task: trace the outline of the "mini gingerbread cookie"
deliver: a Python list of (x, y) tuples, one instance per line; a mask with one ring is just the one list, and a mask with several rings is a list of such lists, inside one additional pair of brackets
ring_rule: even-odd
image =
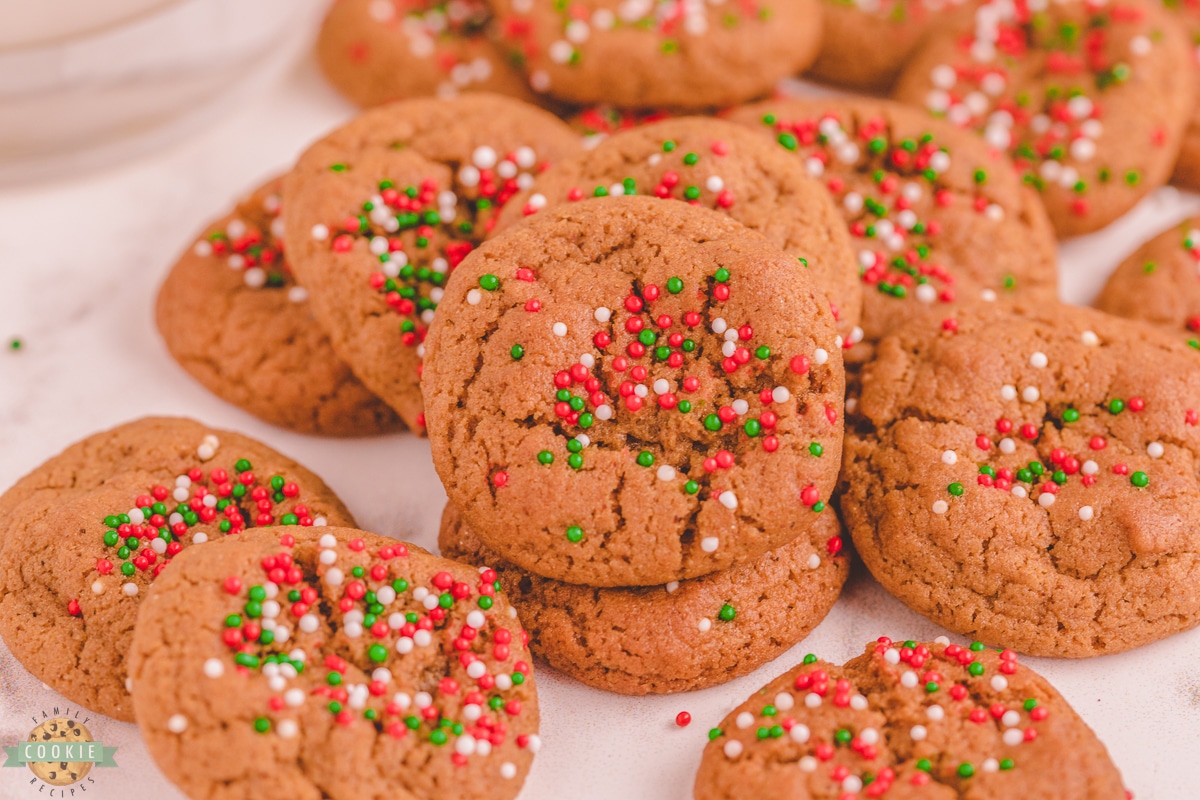
[(534, 98), (522, 74), (507, 63), (500, 49), (490, 41), (487, 32), (492, 17), (486, 3), (481, 0), (337, 0), (331, 6), (320, 31), (316, 49), (317, 61), (330, 82), (341, 92), (360, 106), (369, 107), (397, 100), (426, 96), (452, 97), (463, 91), (494, 92), (524, 99)]
[(610, 137), (590, 151), (560, 163), (537, 178), (528, 190), (514, 199), (499, 216), (496, 233), (539, 210), (596, 196), (637, 194), (677, 200), (718, 210), (756, 231), (803, 263), (827, 297), (848, 347), (863, 337), (859, 322), (862, 298), (855, 257), (838, 210), (818, 182), (807, 175), (802, 164), (742, 126), (714, 119), (694, 117), (673, 119), (643, 126)]
[(302, 284), (308, 289), (314, 314), (330, 336), (335, 352), (349, 364), (364, 384), (388, 403), (415, 432), (424, 430), (419, 380), (426, 332), (438, 306), (449, 274), (486, 236), (502, 206), (549, 164), (580, 152), (580, 138), (555, 116), (522, 102), (480, 93), (451, 100), (417, 99), (370, 110), (310, 147), (284, 182), (288, 212), (287, 253)]
[(1009, 160), (985, 147), (976, 137), (895, 103), (875, 100), (814, 100), (782, 99), (737, 109), (729, 118), (773, 137), (780, 149), (792, 154), (829, 189), (848, 224), (864, 290), (862, 322), (866, 345), (854, 348), (847, 357), (856, 362), (869, 359), (873, 343), (893, 327), (925, 309), (949, 310), (962, 302), (1019, 300), (1052, 301), (1056, 298), (1055, 241), (1043, 207), (1031, 190), (1022, 188)]
[(371, 435), (401, 428), (403, 424), (389, 407), (368, 391), (334, 354), (328, 338), (311, 317), (305, 289), (297, 285), (283, 255), (280, 179), (273, 179), (238, 204), (235, 211), (215, 223), (179, 258), (160, 290), (156, 307), (156, 323), (173, 358), (210, 391), (264, 420), (299, 432), (343, 436)]
[(809, 71), (812, 76), (849, 87), (865, 90), (887, 91), (913, 50), (924, 36), (956, 8), (977, 0), (822, 0), (823, 32), (819, 56)]
[(1172, 12), (1171, 17), (1186, 33), (1190, 45), (1189, 54), (1193, 72), (1194, 93), (1189, 117), (1182, 144), (1171, 180), (1176, 184), (1193, 189), (1200, 188), (1200, 78), (1195, 74), (1200, 62), (1200, 4), (1189, 0), (1162, 0), (1163, 7)]
[(320, 531), (271, 527), (186, 552), (155, 586), (140, 612), (132, 650), (131, 672), (138, 725), (150, 753), (166, 775), (190, 796), (221, 800), (287, 797), (507, 800), (516, 796), (538, 748), (538, 702), (523, 631), (490, 572), (432, 556), (413, 546), (361, 531), (331, 528)]
[(817, 0), (745, 0), (718, 4), (688, 0), (580, 0), (570, 3), (537, 2), (533, 0), (493, 0), (492, 5), (499, 23), (500, 41), (526, 69), (532, 89), (577, 104), (603, 103), (630, 108), (669, 107), (700, 109), (731, 105), (767, 94), (777, 81), (805, 69), (816, 57), (820, 39), (820, 9)]
[(1153, 0), (1127, 0), (1106, 4), (1077, 0), (1035, 4), (993, 0), (973, 9), (966, 9), (925, 38), (897, 81), (893, 96), (982, 135), (991, 147), (1010, 153), (1028, 184), (1039, 190), (1059, 236), (1071, 236), (1097, 230), (1123, 214), (1148, 192), (1167, 182), (1179, 151), (1193, 102), (1193, 71), (1184, 36)]
[(454, 505), (446, 505), (438, 543), (444, 556), (494, 567), (531, 636), (531, 649), (556, 669), (594, 687), (623, 694), (638, 695), (691, 691), (725, 683), (771, 661), (808, 635), (833, 607), (849, 571), (849, 561), (842, 549), (841, 529), (835, 514), (822, 514), (809, 533), (743, 566), (697, 578), (656, 587), (595, 589), (535, 576), (495, 557), (463, 523)]
[(430, 330), (424, 389), (434, 462), (450, 497), (481, 541), (500, 557), (543, 577), (595, 586), (658, 585), (744, 564), (811, 531), (827, 501), (839, 466), (844, 380), (841, 351), (828, 302), (801, 264), (729, 217), (710, 210), (643, 197), (606, 197), (543, 212), (488, 242), (460, 265), (442, 300), (443, 310)]
[(802, 800), (892, 797), (932, 799), (1127, 800), (1121, 777), (1102, 743), (1068, 703), (1045, 679), (1020, 662), (1015, 652), (991, 650), (979, 642), (963, 647), (943, 638), (927, 644), (881, 638), (866, 645), (865, 654), (838, 666), (808, 654), (799, 665), (762, 688), (710, 731), (695, 784), (695, 800)]
[(15, 657), (35, 676), (76, 703), (125, 721), (133, 718), (126, 685), (126, 659), (138, 610), (148, 588), (185, 548), (271, 524), (300, 527), (354, 522), (332, 491), (313, 473), (264, 445), (239, 434), (212, 429), (187, 419), (146, 418), (93, 436), (73, 446), (23, 478), (0, 503), (5, 513), (0, 519), (0, 633)]
[(1035, 655), (1077, 657), (1119, 652), (1155, 641), (1200, 623), (1200, 593), (1163, 588), (1195, 586), (1200, 577), (1200, 540), (1191, 521), (1200, 515), (1200, 486), (1196, 467), (1200, 438), (1200, 364), (1186, 346), (1149, 327), (1083, 308), (1038, 305), (1021, 316), (998, 308), (963, 309), (940, 324), (910, 323), (882, 341), (875, 361), (865, 367), (859, 411), (871, 427), (848, 432), (840, 498), (845, 523), (865, 564), (886, 588), (913, 609), (953, 631)]
[(1102, 290), (1096, 302), (1098, 308), (1112, 314), (1153, 324), (1185, 341), (1191, 348), (1200, 350), (1200, 217), (1194, 217), (1183, 221), (1147, 242), (1117, 267)]

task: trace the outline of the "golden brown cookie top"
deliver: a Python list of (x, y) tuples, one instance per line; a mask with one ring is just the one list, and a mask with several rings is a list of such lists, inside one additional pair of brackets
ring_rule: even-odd
[(596, 196), (642, 195), (684, 202), (724, 212), (800, 260), (829, 297), (842, 334), (850, 344), (862, 337), (858, 329), (862, 293), (857, 274), (857, 266), (843, 220), (821, 185), (806, 173), (803, 165), (781, 149), (739, 125), (710, 118), (691, 117), (669, 119), (616, 134), (599, 143), (592, 150), (558, 164), (537, 177), (532, 186), (507, 205), (496, 224), (497, 233), (540, 210)]
[(487, 243), (461, 264), (442, 298), (444, 312), (431, 329), (423, 383), (435, 465), (472, 529), (501, 556), (545, 577), (594, 585), (643, 585), (702, 575), (754, 557), (805, 532), (828, 499), (840, 452), (844, 374), (829, 302), (797, 261), (745, 227), (714, 211), (642, 197), (610, 197), (570, 204), (537, 215)]
[(286, 235), (289, 259), (308, 292), (315, 317), (328, 332), (335, 352), (350, 365), (362, 382), (395, 409), (413, 431), (424, 429), (419, 384), (424, 338), (450, 273), (487, 235), (500, 208), (546, 166), (580, 151), (580, 138), (555, 116), (525, 103), (493, 95), (475, 94), (452, 100), (418, 99), (372, 109), (308, 148), (285, 183), (288, 223)]
[(1181, 146), (1183, 130), (1192, 107), (1193, 69), (1185, 37), (1156, 0), (1123, 0), (1105, 5), (1078, 0), (1039, 4), (1017, 4), (995, 0), (958, 13), (954, 21), (933, 31), (922, 43), (896, 82), (893, 97), (983, 136), (989, 146), (1010, 153), (1028, 183), (1039, 191), (1060, 237), (1095, 231), (1120, 216), (1148, 192), (1166, 182)]
[(347, 528), (308, 529), (275, 527), (231, 538), (184, 555), (149, 595), (134, 638), (131, 673), (138, 722), (156, 763), (189, 795), (222, 799), (327, 794), (426, 800), (449, 796), (480, 800), (515, 798), (539, 745), (537, 697), (523, 631), (489, 572), (436, 557), (403, 542)]
[(943, 638), (927, 643), (880, 638), (867, 644), (864, 654), (840, 666), (809, 655), (797, 666), (763, 687), (711, 731), (694, 787), (696, 800), (836, 800), (850, 796), (997, 800), (1004, 798), (1095, 800), (1123, 800), (1126, 796), (1119, 773), (1098, 738), (1057, 691), (1009, 650), (988, 649), (979, 641), (963, 647)]
[[(728, 118), (772, 137), (780, 150), (789, 153), (832, 193), (849, 229), (864, 292), (862, 326), (868, 346), (906, 319), (929, 309), (950, 310), (963, 303), (1055, 299), (1055, 242), (1040, 201), (1022, 186), (1011, 162), (972, 135), (898, 104), (879, 100), (817, 100), (785, 99), (767, 101), (733, 111)], [(847, 358), (859, 360), (870, 354), (852, 350)]]

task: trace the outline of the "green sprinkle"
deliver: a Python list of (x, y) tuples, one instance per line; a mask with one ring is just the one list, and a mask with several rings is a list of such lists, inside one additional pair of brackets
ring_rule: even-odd
[(1076, 409), (1068, 408), (1063, 413), (1063, 421), (1067, 423), (1072, 423), (1078, 421), (1079, 417), (1079, 413)]
[(722, 730), (719, 728), (713, 728), (708, 731), (708, 740), (712, 741), (718, 738), (722, 735)]
[(695, 165), (699, 161), (699, 156), (695, 153), (687, 153), (683, 159), (684, 164), (691, 166)]
[(662, 148), (664, 152), (673, 152), (676, 148), (676, 144), (673, 140), (668, 140), (663, 142)]
[(975, 772), (973, 765), (968, 762), (962, 762), (957, 769), (957, 774), (963, 778), (968, 778), (973, 776)]
[(933, 681), (930, 681), (925, 684), (925, 689), (927, 693), (935, 693), (939, 691), (940, 687), (938, 683)]
[(524, 347), (519, 344), (514, 344), (510, 350), (511, 357), (515, 360), (520, 360), (524, 356), (525, 352)]
[(569, 526), (566, 530), (566, 538), (573, 543), (577, 543), (583, 539), (583, 530), (578, 526)]
[(271, 724), (269, 719), (265, 717), (257, 717), (254, 722), (254, 729), (259, 733), (266, 733), (270, 730)]
[(1149, 482), (1149, 479), (1146, 473), (1141, 471), (1135, 471), (1130, 477), (1131, 484), (1139, 488), (1147, 486)]
[(787, 150), (794, 151), (798, 148), (798, 139), (792, 134), (787, 132), (779, 134), (777, 141)]
[(499, 288), (500, 282), (496, 275), (488, 273), (480, 277), (479, 281), (480, 287), (488, 291), (494, 291)]
[(238, 473), (242, 473), (251, 470), (252, 468), (251, 462), (245, 459), (238, 459), (235, 464), (235, 469)]
[(809, 451), (812, 456), (817, 457), (821, 457), (823, 454), (823, 446), (818, 442), (812, 442), (809, 446)]
[(679, 277), (673, 277), (668, 280), (666, 285), (668, 290), (671, 294), (678, 294), (684, 289), (684, 283)]
[(921, 759), (916, 762), (916, 769), (928, 773), (931, 769), (931, 762), (927, 759)]
[(15, 337), (9, 340), (9, 348), (11, 352), (17, 352), (21, 350), (24, 344), (22, 339)]
[(685, 491), (687, 494), (694, 495), (699, 491), (699, 484), (694, 481), (687, 481), (684, 486)]
[(761, 432), (761, 424), (758, 420), (750, 419), (744, 425), (744, 430), (747, 436), (752, 437), (757, 437)]
[(952, 495), (957, 497), (962, 495), (964, 491), (962, 484), (957, 482), (953, 482), (948, 487), (948, 492)]
[(847, 744), (854, 738), (849, 730), (844, 728), (836, 731), (834, 738), (839, 744)]
[(643, 450), (638, 455), (636, 460), (639, 465), (645, 467), (652, 467), (655, 461), (653, 453), (649, 451)]
[(719, 282), (727, 282), (730, 278), (730, 272), (726, 269), (722, 267), (717, 269), (714, 275), (715, 280)]
[(802, 664), (807, 665), (814, 663), (818, 660), (817, 655), (810, 653), (805, 655)]
[(240, 627), (242, 623), (241, 615), (231, 614), (225, 618), (225, 627), (232, 628)]
[(987, 172), (981, 169), (974, 170), (974, 182), (977, 184), (981, 184), (985, 183), (987, 179)]
[(687, 413), (691, 411), (692, 407), (691, 401), (687, 400), (681, 400), (678, 404), (678, 408), (681, 413)]
[(330, 170), (336, 172), (344, 172), (348, 170), (348, 166), (343, 163), (335, 163), (330, 165)]
[(755, 352), (756, 357), (761, 360), (765, 360), (769, 358), (771, 354), (770, 348), (764, 345), (757, 348)]
[(380, 644), (372, 644), (368, 651), (368, 656), (371, 661), (375, 663), (382, 663), (387, 659), (388, 655), (387, 648)]
[(972, 662), (968, 668), (970, 674), (977, 677), (983, 675), (985, 671), (985, 668), (983, 664), (979, 662)]
[(722, 423), (719, 417), (715, 414), (709, 414), (704, 419), (704, 425), (707, 430), (715, 432), (721, 430), (722, 426)]
[(974, 652), (980, 652), (984, 650), (985, 646), (982, 642), (978, 641), (974, 641), (969, 645), (969, 649)]
[(447, 734), (442, 730), (439, 729), (432, 732), (429, 739), (431, 743), (440, 746), (445, 744), (448, 740)]
[(1124, 401), (1119, 399), (1112, 399), (1108, 405), (1108, 410), (1115, 415), (1121, 413), (1125, 407)]
[(1010, 758), (1006, 758), (999, 761), (999, 768), (1003, 771), (1011, 770), (1014, 766), (1014, 761)]
[(570, 454), (567, 460), (568, 466), (575, 470), (581, 469), (583, 462), (583, 458), (581, 454), (577, 453)]
[(726, 622), (731, 621), (736, 617), (736, 610), (731, 604), (724, 604), (721, 608), (718, 615), (721, 620)]
[(547, 450), (542, 450), (537, 457), (540, 464), (548, 465), (552, 464), (554, 460), (553, 454)]

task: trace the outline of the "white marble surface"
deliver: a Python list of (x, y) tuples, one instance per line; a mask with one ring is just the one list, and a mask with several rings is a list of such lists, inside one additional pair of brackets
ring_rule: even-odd
[[(212, 397), (170, 361), (152, 325), (152, 304), (158, 283), (175, 256), (209, 218), (222, 212), (241, 192), (288, 165), (305, 144), (352, 113), (306, 64), (259, 102), (225, 110), (220, 121), (183, 142), (115, 167), (47, 184), (0, 189), (0, 441), (0, 489), (64, 447), (97, 430), (147, 414), (184, 414), (257, 437), (314, 468), (339, 492), (364, 527), (432, 546), (444, 497), (424, 442), (408, 435), (349, 442), (304, 437), (267, 426)], [(812, 651), (837, 661), (855, 655), (866, 640), (879, 636), (930, 638), (942, 632), (891, 599), (860, 569), (829, 618), (802, 644), (754, 674), (713, 690), (668, 697), (626, 698), (593, 691), (541, 667), (539, 672), (545, 744), (522, 795), (523, 800), (626, 798), (687, 799), (707, 730), (753, 690)], [(1193, 762), (1200, 744), (1200, 630), (1131, 653), (1084, 661), (1028, 660), (1052, 680), (1102, 738), (1139, 800), (1196, 797)], [(1071, 302), (1090, 301), (1107, 273), (1142, 239), (1200, 207), (1197, 198), (1164, 189), (1112, 228), (1062, 248), (1062, 294)], [(146, 756), (135, 727), (92, 715), (91, 731), (107, 745), (118, 745), (118, 769), (95, 770), (86, 798), (179, 798)], [(0, 644), (0, 744), (11, 745), (28, 733), (34, 713), (65, 701), (33, 681)], [(0, 799), (41, 797), (25, 769), (1, 769)], [(672, 721), (680, 709), (692, 713), (692, 726), (679, 730)], [(16, 354), (6, 344), (13, 335), (25, 342)]]

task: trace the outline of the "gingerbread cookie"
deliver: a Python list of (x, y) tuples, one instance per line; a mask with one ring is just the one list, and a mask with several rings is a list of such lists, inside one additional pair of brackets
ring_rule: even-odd
[(859, 411), (872, 428), (847, 433), (840, 500), (845, 522), (862, 559), (881, 584), (911, 608), (955, 632), (1040, 656), (1083, 657), (1129, 650), (1195, 626), (1200, 619), (1200, 593), (1163, 587), (1193, 587), (1200, 578), (1200, 542), (1192, 522), (1200, 513), (1200, 486), (1196, 466), (1200, 435), (1200, 364), (1186, 346), (1151, 328), (1083, 308), (1039, 305), (1020, 316), (997, 308), (964, 309), (941, 324), (909, 324), (882, 341), (875, 361), (865, 367)]
[(656, 585), (745, 564), (811, 530), (828, 499), (839, 466), (844, 380), (840, 347), (828, 301), (798, 261), (717, 211), (642, 197), (609, 197), (570, 204), (544, 212), (488, 242), (459, 266), (442, 300), (444, 310), (430, 330), (423, 386), (434, 462), (450, 497), (481, 541), (501, 558), (544, 577), (596, 586)]
[(538, 702), (523, 631), (490, 573), (432, 556), (413, 546), (353, 529), (309, 530), (270, 527), (185, 553), (154, 587), (140, 612), (132, 649), (131, 671), (138, 724), (150, 753), (171, 780), (191, 796), (220, 800), (285, 797), (505, 800), (516, 797), (538, 747)]
[(845, 86), (870, 91), (887, 91), (913, 50), (924, 36), (957, 7), (977, 0), (822, 0), (823, 32), (819, 56), (808, 72), (811, 76)]
[(594, 687), (623, 694), (638, 695), (691, 691), (725, 683), (773, 660), (810, 633), (832, 608), (850, 569), (842, 544), (840, 526), (834, 513), (822, 514), (808, 534), (743, 566), (698, 578), (655, 587), (598, 589), (559, 582), (528, 573), (494, 556), (464, 524), (452, 503), (443, 512), (439, 546), (444, 556), (493, 567), (501, 578), (507, 594), (530, 633), (532, 650), (556, 669)]
[(288, 209), (287, 252), (297, 276), (309, 292), (314, 314), (330, 336), (335, 352), (350, 365), (362, 382), (389, 404), (414, 431), (424, 430), (419, 380), (426, 330), (433, 319), (450, 272), (485, 238), (502, 206), (549, 164), (580, 151), (579, 137), (553, 115), (518, 101), (481, 93), (452, 100), (418, 99), (370, 110), (309, 148), (285, 181), (285, 201)]
[(371, 435), (401, 428), (403, 424), (389, 407), (368, 391), (334, 354), (328, 338), (311, 317), (305, 289), (297, 285), (283, 255), (280, 179), (273, 179), (238, 204), (235, 211), (213, 224), (176, 263), (160, 290), (156, 306), (156, 323), (173, 358), (210, 391), (265, 421), (300, 432), (342, 436)]
[(756, 231), (802, 263), (831, 302), (831, 308), (848, 346), (862, 338), (859, 322), (862, 296), (854, 253), (838, 210), (818, 182), (807, 175), (802, 164), (760, 137), (738, 125), (714, 119), (693, 117), (673, 119), (639, 127), (610, 137), (590, 151), (560, 163), (537, 178), (533, 185), (505, 208), (497, 222), (496, 233), (541, 210), (595, 196), (638, 194), (677, 200), (718, 210)]
[(183, 549), (264, 525), (308, 526), (354, 522), (331, 490), (313, 473), (264, 445), (239, 434), (211, 429), (188, 419), (146, 418), (87, 438), (35, 470), (15, 486), (0, 518), (0, 636), (27, 670), (72, 701), (121, 720), (133, 719), (126, 687), (126, 658), (138, 609), (148, 588)]
[(1190, 114), (1178, 158), (1171, 179), (1173, 183), (1192, 189), (1200, 188), (1200, 78), (1195, 77), (1200, 61), (1200, 4), (1189, 0), (1162, 0), (1164, 8), (1171, 12), (1171, 19), (1183, 29), (1188, 39), (1190, 60), (1193, 71), (1194, 91)]
[(1109, 278), (1096, 302), (1098, 308), (1112, 314), (1153, 324), (1183, 340), (1194, 349), (1200, 350), (1200, 216), (1185, 220), (1147, 242), (1120, 264)]
[(577, 104), (603, 103), (632, 108), (664, 106), (691, 109), (722, 107), (766, 95), (778, 80), (802, 71), (816, 58), (820, 37), (820, 9), (817, 0), (748, 0), (719, 4), (674, 0), (580, 0), (568, 4), (517, 0), (493, 0), (492, 5), (499, 23), (500, 42), (526, 70), (532, 89)]
[(963, 647), (942, 637), (930, 644), (881, 638), (866, 645), (865, 654), (838, 666), (807, 655), (802, 663), (765, 686), (710, 731), (695, 784), (695, 800), (794, 800), (872, 797), (1061, 800), (1126, 800), (1119, 772), (1093, 731), (1046, 680), (1019, 661), (1016, 652), (989, 650), (979, 641)]
[(316, 47), (317, 62), (330, 82), (353, 102), (365, 107), (421, 96), (452, 97), (463, 91), (495, 92), (523, 99), (534, 98), (522, 74), (507, 63), (500, 49), (490, 41), (487, 33), (492, 17), (486, 3), (481, 0), (337, 0), (332, 4), (321, 28)]
[(1074, 0), (1032, 6), (996, 0), (959, 13), (955, 21), (932, 31), (908, 63), (895, 86), (894, 97), (980, 134), (991, 147), (1010, 153), (1028, 184), (1040, 191), (1056, 231), (1063, 237), (1097, 230), (1127, 212), (1143, 195), (1167, 182), (1179, 151), (1192, 105), (1193, 70), (1184, 36), (1153, 0), (1122, 0), (1107, 5)]
[(773, 137), (779, 148), (792, 154), (829, 189), (848, 224), (864, 290), (862, 324), (866, 345), (852, 349), (847, 358), (857, 362), (869, 359), (873, 343), (898, 324), (928, 308), (949, 311), (962, 302), (1019, 300), (1054, 301), (1056, 294), (1056, 250), (1053, 234), (1041, 203), (1031, 190), (1022, 188), (1010, 162), (971, 135), (898, 104), (875, 100), (813, 100), (783, 99), (734, 110), (729, 118)]

